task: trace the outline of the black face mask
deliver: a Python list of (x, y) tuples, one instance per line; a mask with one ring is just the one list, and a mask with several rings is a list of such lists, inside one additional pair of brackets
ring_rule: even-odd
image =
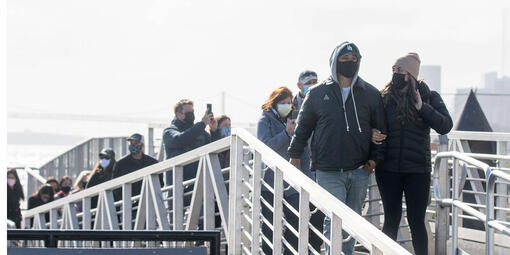
[(407, 84), (407, 83), (405, 80), (405, 74), (398, 73), (394, 73), (392, 79), (392, 83), (395, 88), (395, 89), (399, 90), (404, 88)]
[(141, 145), (137, 145), (131, 144), (128, 148), (131, 154), (131, 155), (135, 155), (142, 151), (142, 147)]
[(337, 62), (336, 71), (342, 75), (348, 78), (352, 78), (355, 74), (357, 70), (358, 64), (359, 63), (351, 61), (347, 61), (345, 62)]
[(185, 116), (184, 122), (188, 124), (192, 124), (191, 125), (194, 123), (195, 117), (194, 112), (187, 112), (186, 111)]
[(63, 186), (65, 187), (61, 187), (62, 192), (66, 194), (68, 194), (70, 192), (71, 188), (70, 186)]

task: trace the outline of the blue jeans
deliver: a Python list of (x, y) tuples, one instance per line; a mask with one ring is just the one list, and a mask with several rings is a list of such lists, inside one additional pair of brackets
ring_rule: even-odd
[[(361, 207), (366, 197), (370, 173), (361, 168), (345, 172), (335, 171), (324, 171), (316, 170), (316, 180), (319, 185), (328, 191), (338, 199), (360, 215), (361, 211)], [(342, 250), (345, 255), (349, 255), (353, 254), (355, 240), (352, 239), (342, 245)], [(324, 221), (324, 225), (323, 232), (325, 237), (329, 239), (330, 237), (330, 220), (327, 216)], [(347, 232), (343, 231), (342, 234), (345, 240), (348, 236)], [(326, 250), (326, 254), (330, 254), (328, 245), (325, 245)]]

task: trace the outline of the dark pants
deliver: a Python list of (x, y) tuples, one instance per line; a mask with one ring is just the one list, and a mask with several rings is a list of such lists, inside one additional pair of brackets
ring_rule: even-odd
[[(297, 232), (299, 228), (299, 217), (297, 216), (289, 209), (284, 204), (283, 211), (286, 220)], [(310, 217), (310, 223), (317, 229), (322, 232), (324, 216), (322, 212), (318, 211)], [(309, 233), (309, 242), (314, 249), (319, 252), (323, 240), (310, 230)], [(284, 239), (297, 251), (298, 247), (298, 238), (289, 230), (284, 232)], [(299, 211), (299, 195), (297, 193), (284, 198), (297, 211)], [(266, 220), (273, 224), (273, 212), (262, 203), (261, 202), (262, 214)], [(264, 223), (262, 223), (262, 232), (264, 236), (272, 242), (273, 237), (271, 228)], [(268, 191), (262, 191), (262, 197), (272, 206), (274, 206), (272, 193)], [(262, 240), (262, 249), (265, 254), (273, 254), (272, 250), (265, 240)], [(284, 244), (284, 254), (293, 254), (288, 250)], [(311, 208), (313, 211), (315, 208)]]
[(396, 173), (384, 171), (376, 171), (376, 178), (383, 203), (384, 211), (384, 221), (383, 232), (394, 240), (396, 240), (402, 214), (402, 194), (404, 194), (407, 207), (407, 218), (411, 231), (413, 247), (416, 255), (428, 254), (428, 239), (425, 224), (425, 215), (429, 197), (430, 181), (430, 173)]

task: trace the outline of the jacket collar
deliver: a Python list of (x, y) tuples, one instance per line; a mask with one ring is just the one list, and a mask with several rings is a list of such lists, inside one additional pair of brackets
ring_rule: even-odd
[[(364, 89), (366, 88), (365, 82), (358, 76), (356, 81), (354, 85), (352, 86), (358, 87)], [(331, 76), (325, 81), (325, 85), (338, 85), (338, 83), (333, 80)]]
[(264, 109), (263, 114), (270, 118), (272, 118), (285, 125), (285, 123), (281, 121), (279, 116), (277, 112), (272, 108), (271, 109), (265, 110)]
[(172, 123), (172, 125), (176, 126), (179, 130), (186, 129), (192, 126), (187, 127), (189, 126), (185, 123), (181, 121), (176, 118), (174, 118), (171, 123)]

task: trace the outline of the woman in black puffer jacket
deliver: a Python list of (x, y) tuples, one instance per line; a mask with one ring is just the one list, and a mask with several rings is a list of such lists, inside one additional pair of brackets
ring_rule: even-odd
[(393, 77), (391, 82), (383, 89), (382, 94), (388, 126), (388, 134), (382, 134), (377, 130), (373, 130), (373, 143), (383, 143), (384, 162), (376, 168), (376, 178), (383, 203), (385, 215), (383, 230), (390, 238), (396, 240), (402, 212), (402, 194), (406, 195), (407, 217), (411, 231), (414, 250), (416, 255), (428, 254), (428, 239), (424, 219), (429, 196), (431, 167), (430, 132), (431, 128), (440, 134), (447, 134), (453, 126), (452, 120), (446, 107), (440, 95), (435, 91), (430, 91), (427, 85), (422, 81), (417, 81), (420, 59), (416, 53), (410, 53), (397, 60), (393, 67)]

